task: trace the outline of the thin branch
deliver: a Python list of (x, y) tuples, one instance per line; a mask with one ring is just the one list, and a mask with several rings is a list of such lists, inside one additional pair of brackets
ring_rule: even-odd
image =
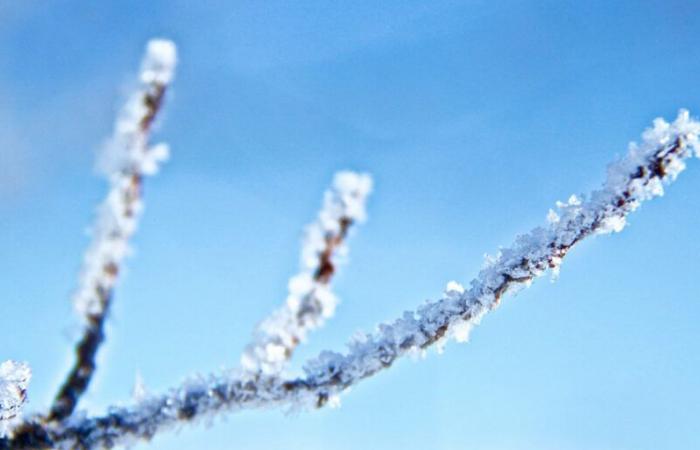
[(538, 228), (518, 237), (512, 247), (502, 249), (472, 281), (467, 291), (452, 282), (441, 299), (423, 305), (414, 312), (407, 312), (394, 322), (380, 325), (376, 332), (350, 342), (347, 354), (325, 352), (307, 364), (305, 377), (292, 380), (262, 376), (254, 380), (242, 378), (235, 372), (187, 382), (163, 395), (150, 397), (128, 407), (111, 408), (106, 415), (90, 418), (77, 418), (63, 425), (50, 426), (28, 423), (10, 439), (0, 440), (0, 449), (21, 448), (40, 448), (53, 445), (83, 449), (107, 448), (151, 437), (173, 425), (226, 411), (277, 406), (300, 406), (323, 407), (333, 397), (354, 384), (391, 366), (400, 357), (442, 343), (450, 336), (460, 341), (467, 340), (470, 331), (488, 311), (496, 308), (504, 295), (525, 287), (549, 270), (556, 270), (571, 248), (587, 236), (622, 231), (627, 215), (639, 207), (642, 202), (663, 194), (663, 184), (672, 182), (685, 167), (684, 161), (694, 155), (700, 158), (700, 122), (690, 119), (685, 110), (672, 125), (657, 118), (653, 128), (644, 132), (642, 145), (632, 147), (626, 157), (610, 166), (607, 179), (602, 189), (595, 191), (586, 199), (571, 197), (567, 203), (558, 203), (558, 212), (550, 212), (547, 226)]
[(254, 333), (254, 341), (248, 346), (241, 359), (243, 370), (253, 377), (261, 374), (272, 375), (280, 373), (298, 345), (303, 342), (308, 332), (322, 325), (324, 320), (333, 315), (337, 300), (330, 288), (330, 283), (335, 272), (337, 255), (347, 253), (345, 242), (350, 227), (356, 222), (365, 221), (365, 201), (371, 190), (372, 182), (369, 175), (346, 171), (335, 174), (332, 188), (325, 192), (323, 206), (316, 221), (306, 227), (301, 254), (302, 270), (290, 279), (286, 304), (261, 322)]
[(137, 226), (143, 206), (142, 193), (144, 176), (156, 173), (160, 162), (167, 158), (168, 150), (163, 144), (149, 148), (149, 136), (156, 117), (161, 108), (166, 89), (172, 79), (176, 57), (174, 45), (170, 41), (154, 40), (149, 42), (140, 73), (140, 85), (137, 91), (132, 95), (117, 121), (113, 136), (103, 154), (100, 164), (110, 183), (108, 196), (100, 208), (92, 242), (86, 254), (79, 286), (74, 299), (77, 311), (84, 320), (83, 334), (75, 349), (75, 360), (67, 377), (56, 396), (47, 419), (51, 421), (60, 421), (71, 415), (82, 395), (86, 391), (96, 367), (96, 354), (104, 339), (104, 324), (109, 312), (115, 285), (124, 258), (128, 251), (128, 244)]

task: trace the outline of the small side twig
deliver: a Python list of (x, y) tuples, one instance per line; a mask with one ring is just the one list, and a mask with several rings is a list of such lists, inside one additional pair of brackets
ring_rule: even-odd
[(290, 279), (286, 304), (260, 323), (255, 332), (254, 340), (246, 349), (241, 359), (244, 371), (251, 376), (279, 374), (297, 346), (302, 342), (309, 331), (322, 325), (323, 321), (334, 313), (337, 300), (329, 286), (336, 270), (337, 254), (346, 252), (345, 242), (350, 227), (355, 223), (365, 220), (365, 203), (372, 187), (372, 181), (369, 175), (344, 171), (336, 174), (331, 188), (325, 193), (323, 205), (316, 221), (306, 227), (301, 254), (302, 270)]
[(172, 79), (176, 56), (174, 44), (164, 40), (151, 40), (148, 45), (140, 73), (140, 88), (131, 97), (116, 123), (114, 133), (102, 156), (101, 167), (108, 177), (110, 184), (108, 196), (100, 208), (92, 243), (86, 254), (80, 282), (75, 298), (76, 309), (84, 321), (83, 333), (75, 349), (75, 359), (65, 381), (56, 396), (47, 418), (49, 422), (62, 420), (71, 415), (82, 395), (86, 390), (95, 371), (97, 351), (104, 340), (104, 325), (110, 309), (116, 280), (119, 274), (123, 259), (128, 251), (128, 243), (136, 228), (143, 207), (142, 194), (144, 176), (156, 173), (160, 162), (168, 157), (168, 148), (162, 144), (149, 148), (149, 136), (156, 117), (161, 108), (167, 87)]

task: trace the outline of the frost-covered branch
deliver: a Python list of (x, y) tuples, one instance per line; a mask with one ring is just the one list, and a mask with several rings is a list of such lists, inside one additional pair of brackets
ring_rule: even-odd
[(347, 234), (353, 223), (365, 221), (365, 203), (373, 185), (369, 175), (343, 171), (334, 176), (332, 188), (325, 192), (323, 204), (316, 221), (306, 227), (301, 252), (301, 271), (289, 280), (286, 304), (261, 322), (255, 331), (254, 340), (247, 348), (241, 359), (243, 370), (251, 376), (279, 374), (299, 343), (304, 341), (307, 332), (322, 325), (324, 320), (333, 315), (338, 300), (331, 290), (330, 283), (334, 274), (338, 255), (344, 255), (347, 251), (345, 244)]
[(7, 360), (0, 364), (0, 435), (3, 435), (3, 424), (17, 416), (21, 411), (26, 401), (26, 393), (31, 377), (31, 371), (28, 364), (11, 360)]
[(75, 418), (63, 425), (28, 424), (11, 439), (0, 440), (0, 449), (17, 447), (21, 444), (29, 448), (53, 445), (63, 448), (103, 448), (149, 438), (170, 426), (225, 411), (276, 406), (322, 406), (345, 389), (389, 367), (400, 357), (444, 342), (449, 336), (463, 342), (486, 313), (496, 307), (504, 295), (525, 287), (550, 269), (556, 270), (572, 247), (587, 236), (622, 231), (627, 215), (638, 208), (642, 202), (663, 194), (664, 185), (672, 182), (685, 167), (685, 160), (694, 155), (700, 158), (700, 123), (690, 119), (686, 111), (682, 111), (672, 125), (657, 118), (653, 128), (645, 131), (641, 145), (632, 145), (627, 156), (609, 167), (607, 179), (602, 188), (581, 199), (573, 196), (565, 203), (558, 203), (556, 211), (550, 211), (547, 224), (518, 237), (511, 247), (503, 249), (487, 263), (467, 289), (451, 282), (443, 298), (425, 304), (390, 323), (380, 325), (376, 331), (351, 342), (346, 353), (324, 352), (305, 366), (305, 376), (291, 381), (263, 375), (256, 379), (242, 378), (239, 373), (220, 374), (190, 381), (162, 395), (147, 398), (129, 407), (112, 408), (103, 416), (91, 418)]
[(85, 255), (80, 281), (74, 299), (76, 310), (84, 322), (83, 334), (75, 349), (75, 361), (51, 408), (48, 420), (62, 420), (72, 413), (80, 397), (87, 388), (95, 369), (95, 359), (97, 351), (104, 338), (104, 324), (108, 314), (115, 284), (124, 258), (129, 250), (129, 240), (135, 231), (143, 208), (142, 193), (143, 177), (156, 173), (160, 163), (168, 158), (168, 148), (164, 143), (149, 147), (149, 138), (153, 123), (161, 108), (165, 92), (172, 79), (176, 60), (176, 49), (172, 42), (165, 40), (152, 40), (148, 44), (141, 68), (138, 89), (131, 95), (116, 122), (113, 134), (101, 155), (98, 165), (109, 181), (109, 193), (99, 209), (91, 244)]

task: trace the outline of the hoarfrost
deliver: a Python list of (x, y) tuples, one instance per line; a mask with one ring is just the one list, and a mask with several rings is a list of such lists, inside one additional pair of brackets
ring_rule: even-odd
[(284, 306), (276, 311), (259, 325), (254, 334), (254, 342), (248, 346), (241, 359), (242, 366), (252, 377), (263, 373), (269, 375), (279, 374), (297, 345), (304, 340), (309, 331), (322, 325), (324, 320), (333, 315), (338, 301), (330, 288), (330, 282), (338, 261), (337, 255), (344, 255), (348, 252), (345, 243), (347, 233), (351, 224), (366, 221), (365, 202), (372, 189), (372, 181), (369, 175), (342, 170), (334, 176), (332, 187), (324, 195), (323, 204), (316, 221), (306, 227), (301, 252), (301, 272), (291, 277), (288, 284), (288, 295)]
[[(502, 249), (490, 259), (465, 290), (452, 283), (440, 299), (422, 304), (416, 311), (408, 311), (392, 322), (380, 324), (374, 332), (352, 338), (345, 353), (324, 351), (305, 365), (305, 376), (289, 380), (263, 371), (253, 378), (239, 372), (227, 372), (183, 384), (160, 396), (154, 396), (128, 407), (113, 408), (103, 417), (89, 418), (50, 430), (52, 439), (64, 448), (78, 445), (89, 448), (126, 443), (138, 438), (149, 438), (165, 427), (224, 411), (277, 406), (320, 407), (334, 402), (334, 398), (362, 380), (392, 366), (397, 359), (431, 347), (451, 336), (459, 340), (467, 339), (472, 328), (479, 323), (485, 314), (496, 308), (503, 297), (559, 266), (572, 247), (585, 238), (605, 232), (622, 230), (626, 223), (626, 217), (645, 201), (662, 194), (657, 185), (671, 183), (685, 167), (683, 161), (694, 155), (700, 156), (698, 141), (700, 123), (691, 119), (685, 110), (670, 124), (658, 118), (644, 134), (642, 142), (631, 146), (628, 155), (609, 167), (608, 176), (602, 188), (585, 197), (574, 197), (558, 205), (558, 219), (517, 237), (513, 245)], [(298, 331), (294, 329), (280, 337), (281, 342)]]
[(31, 377), (31, 371), (29, 367), (26, 363), (8, 360), (0, 364), (0, 423), (12, 419), (18, 415), (26, 401), (26, 393)]

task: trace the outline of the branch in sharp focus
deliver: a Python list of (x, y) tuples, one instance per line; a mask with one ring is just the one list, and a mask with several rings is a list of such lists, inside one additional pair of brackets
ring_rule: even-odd
[(130, 98), (117, 120), (112, 138), (104, 150), (99, 163), (101, 171), (107, 176), (110, 186), (109, 192), (99, 211), (92, 242), (85, 256), (80, 282), (74, 298), (76, 308), (84, 323), (83, 334), (75, 349), (75, 360), (67, 377), (56, 396), (47, 419), (51, 421), (60, 421), (71, 415), (90, 382), (96, 367), (96, 354), (104, 339), (104, 325), (109, 312), (116, 281), (128, 250), (128, 243), (135, 231), (143, 208), (142, 193), (144, 176), (155, 174), (160, 163), (168, 157), (168, 148), (162, 144), (149, 148), (149, 137), (154, 122), (161, 108), (166, 90), (172, 80), (176, 57), (175, 45), (165, 40), (152, 40), (148, 44), (140, 72), (140, 87)]
[(465, 289), (451, 282), (443, 298), (428, 303), (392, 322), (380, 325), (376, 331), (350, 343), (347, 353), (323, 352), (318, 358), (308, 363), (304, 377), (292, 380), (262, 375), (254, 380), (234, 373), (216, 375), (188, 382), (162, 395), (150, 397), (128, 407), (111, 408), (106, 415), (90, 418), (76, 418), (64, 424), (41, 426), (29, 424), (9, 439), (0, 439), (0, 448), (40, 448), (47, 443), (65, 448), (108, 448), (142, 439), (148, 439), (174, 425), (227, 411), (277, 406), (299, 406), (322, 407), (343, 390), (391, 366), (400, 357), (442, 343), (450, 336), (461, 342), (467, 340), (470, 331), (487, 312), (496, 308), (503, 296), (526, 286), (549, 270), (557, 270), (572, 247), (589, 236), (622, 231), (627, 215), (635, 210), (645, 201), (663, 194), (665, 184), (672, 182), (685, 167), (685, 160), (694, 155), (700, 158), (700, 122), (690, 119), (686, 110), (671, 125), (658, 118), (644, 134), (642, 144), (632, 146), (627, 156), (609, 167), (607, 180), (602, 187), (583, 200), (572, 196), (567, 203), (558, 203), (558, 212), (550, 211), (547, 224), (518, 237), (513, 245), (500, 251)]
[(336, 173), (331, 189), (325, 192), (323, 205), (316, 221), (306, 227), (301, 254), (302, 270), (290, 279), (286, 304), (260, 323), (255, 332), (254, 341), (248, 346), (241, 359), (243, 370), (251, 376), (275, 375), (280, 373), (298, 345), (302, 342), (308, 332), (322, 325), (323, 321), (333, 315), (337, 300), (329, 287), (336, 270), (336, 256), (347, 251), (345, 243), (349, 229), (354, 223), (366, 221), (365, 204), (372, 187), (372, 181), (369, 175), (345, 171)]

